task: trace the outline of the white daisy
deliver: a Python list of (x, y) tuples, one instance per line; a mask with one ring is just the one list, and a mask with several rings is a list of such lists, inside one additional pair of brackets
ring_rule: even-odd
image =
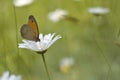
[(64, 73), (65, 73), (69, 72), (71, 68), (74, 64), (75, 63), (74, 58), (70, 57), (65, 57), (67, 58), (63, 58), (60, 63), (60, 70)]
[(49, 19), (54, 22), (57, 22), (65, 18), (66, 15), (67, 17), (68, 13), (66, 10), (61, 9), (57, 9), (54, 11), (49, 13), (48, 16)]
[(9, 71), (5, 71), (1, 77), (0, 76), (0, 80), (22, 80), (20, 75), (13, 75), (15, 74), (10, 75)]
[(88, 12), (95, 15), (103, 15), (109, 13), (109, 8), (97, 7), (92, 7), (94, 8), (90, 8), (89, 7)]
[(14, 2), (13, 2), (16, 7), (20, 7), (28, 5), (32, 3), (34, 1), (32, 0), (14, 0)]
[[(41, 53), (45, 51), (56, 41), (62, 37), (59, 35), (58, 34), (55, 38), (54, 36), (55, 34), (56, 33), (50, 34), (46, 34), (48, 35), (43, 36), (42, 32), (40, 35), (39, 33), (39, 37), (40, 41), (34, 42), (36, 41), (25, 40), (21, 40), (24, 42), (20, 44), (19, 43), (19, 48), (24, 48), (29, 49), (34, 51), (39, 52)], [(54, 38), (53, 38), (53, 37), (54, 37)]]

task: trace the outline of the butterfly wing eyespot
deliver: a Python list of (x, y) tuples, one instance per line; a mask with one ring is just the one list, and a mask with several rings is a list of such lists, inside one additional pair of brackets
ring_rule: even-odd
[(35, 19), (32, 15), (30, 15), (28, 21), (28, 23), (23, 25), (22, 24), (21, 31), (21, 36), (25, 39), (35, 41), (41, 41), (39, 39), (39, 35), (38, 26)]

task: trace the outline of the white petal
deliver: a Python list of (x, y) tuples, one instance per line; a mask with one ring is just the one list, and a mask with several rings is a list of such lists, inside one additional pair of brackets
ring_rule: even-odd
[(48, 48), (56, 41), (61, 38), (63, 38), (59, 35), (57, 35), (49, 44), (47, 48)]
[(49, 43), (52, 39), (54, 37), (55, 33), (51, 34), (45, 35), (44, 40), (45, 43)]
[(64, 16), (68, 15), (68, 12), (65, 10), (61, 9), (57, 9), (54, 11), (49, 13), (48, 16), (49, 19), (54, 22), (57, 22), (64, 18)]
[(38, 45), (39, 51), (42, 51), (47, 49), (47, 47), (48, 43), (42, 42), (41, 41)]
[(23, 45), (21, 42), (21, 45), (20, 43), (18, 47), (21, 48), (28, 48), (25, 46), (27, 45), (23, 43)]
[(24, 40), (23, 38), (22, 42), (26, 43), (27, 41), (28, 40)]
[(24, 43), (19, 44), (19, 46), (17, 47), (22, 48), (26, 48), (31, 50), (38, 51), (37, 42), (31, 41), (30, 41), (26, 40), (28, 41), (24, 40)]
[(22, 80), (21, 76), (19, 75), (15, 78), (18, 78), (15, 80)]
[(8, 80), (9, 76), (9, 71), (5, 71), (7, 72), (4, 72), (0, 80)]
[(53, 33), (50, 38), (50, 42), (51, 41), (55, 34), (56, 33)]
[(9, 79), (10, 80), (21, 80), (21, 76), (11, 75)]
[(43, 38), (43, 34), (41, 34), (43, 33), (39, 34), (39, 38), (42, 42)]
[(54, 22), (58, 22), (60, 19), (52, 13), (49, 13), (48, 16), (49, 19)]
[(34, 0), (14, 0), (14, 5), (18, 7), (20, 7), (31, 4), (33, 1)]
[(51, 38), (51, 33), (48, 34), (44, 36), (44, 40), (49, 40), (50, 36)]
[(15, 75), (11, 75), (9, 79), (10, 80), (15, 80), (16, 79), (17, 80)]
[(70, 67), (74, 65), (74, 62), (75, 64), (74, 58), (70, 57), (65, 57), (67, 58), (63, 58), (60, 63), (60, 67), (62, 68), (66, 66), (70, 66)]
[(39, 41), (42, 43), (44, 43), (48, 44), (49, 43), (51, 38), (51, 34), (46, 34), (48, 35), (45, 35), (43, 40)]
[(108, 8), (96, 7), (94, 8), (89, 8), (88, 11), (93, 14), (105, 14), (109, 12), (109, 9)]
[(21, 76), (17, 76), (17, 80), (22, 80)]

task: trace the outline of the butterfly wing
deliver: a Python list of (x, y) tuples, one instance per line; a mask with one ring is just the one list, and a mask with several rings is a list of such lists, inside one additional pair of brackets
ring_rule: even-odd
[(38, 40), (39, 38), (39, 32), (37, 23), (33, 15), (30, 15), (28, 19), (28, 23), (27, 23), (33, 30), (35, 34), (35, 36)]
[(21, 36), (25, 39), (35, 41), (39, 41), (39, 32), (37, 24), (35, 19), (31, 14), (28, 19), (28, 23), (23, 25), (21, 28)]
[(37, 41), (37, 39), (33, 30), (29, 25), (25, 24), (21, 27), (21, 35), (23, 38), (28, 40)]

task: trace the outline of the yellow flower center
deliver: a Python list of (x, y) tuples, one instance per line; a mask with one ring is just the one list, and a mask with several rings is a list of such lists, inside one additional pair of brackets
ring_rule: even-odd
[(61, 71), (64, 73), (68, 73), (70, 71), (71, 67), (70, 65), (66, 65), (63, 67), (61, 67)]
[(42, 48), (42, 45), (40, 45), (39, 48)]

